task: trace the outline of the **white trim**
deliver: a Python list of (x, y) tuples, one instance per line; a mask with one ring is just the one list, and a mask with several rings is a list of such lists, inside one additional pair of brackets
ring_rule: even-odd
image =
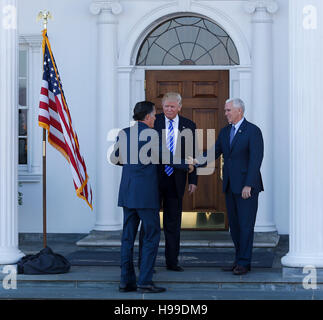
[(140, 45), (152, 29), (155, 26), (172, 17), (186, 14), (184, 15), (190, 14), (202, 16), (216, 23), (224, 29), (228, 34), (230, 36), (236, 47), (239, 55), (240, 65), (246, 66), (250, 66), (251, 62), (250, 48), (244, 35), (240, 28), (231, 17), (217, 8), (212, 7), (198, 3), (192, 3), (191, 10), (192, 11), (183, 13), (180, 9), (177, 2), (173, 3), (164, 4), (149, 12), (138, 20), (139, 22), (135, 24), (129, 32), (129, 36), (125, 40), (120, 47), (120, 54), (118, 64), (123, 66), (128, 65), (134, 65), (135, 61)]
[(41, 69), (41, 56), (42, 34), (21, 34), (19, 37), (19, 51), (21, 47), (27, 51), (27, 97), (26, 108), (28, 109), (27, 130), (27, 141), (28, 145), (27, 156), (27, 165), (18, 165), (18, 182), (40, 182), (42, 174), (41, 171), (41, 130), (37, 130), (38, 124), (38, 106), (40, 89)]
[[(184, 12), (186, 8), (181, 8), (181, 3), (173, 2), (164, 4), (152, 10), (139, 19), (137, 19), (138, 22), (133, 25), (128, 34), (129, 35), (121, 45), (119, 49), (119, 56), (117, 69), (119, 82), (121, 86), (118, 95), (119, 107), (119, 124), (127, 125), (131, 120), (132, 109), (136, 102), (145, 99), (144, 83), (145, 79), (145, 70), (230, 70), (230, 82), (229, 87), (230, 93), (230, 97), (237, 96), (241, 96), (249, 107), (251, 104), (251, 57), (249, 45), (242, 31), (238, 25), (230, 16), (218, 9), (199, 3), (191, 3), (190, 12)], [(191, 14), (204, 17), (214, 22), (223, 28), (231, 38), (237, 49), (239, 56), (240, 65), (208, 66), (136, 66), (135, 62), (140, 46), (152, 29), (171, 17), (183, 15)], [(125, 90), (125, 83), (129, 84), (129, 90)]]
[[(240, 65), (228, 66), (229, 65), (219, 66), (210, 65), (202, 66), (185, 66), (181, 65), (177, 66), (139, 66), (133, 65), (135, 66), (130, 66), (134, 69), (153, 70), (225, 70), (240, 69), (241, 67)], [(246, 69), (250, 69), (249, 65), (244, 67)], [(120, 68), (127, 68), (125, 67), (117, 67)]]
[(42, 174), (33, 174), (21, 172), (19, 172), (18, 175), (18, 182), (21, 183), (31, 183), (38, 182), (42, 181)]
[(136, 102), (140, 101), (145, 99), (145, 71), (148, 70), (222, 70), (229, 70), (229, 94), (230, 98), (237, 97), (241, 97), (245, 103), (247, 108), (246, 111), (246, 117), (252, 113), (251, 98), (252, 79), (251, 75), (252, 71), (251, 67), (233, 66), (200, 66), (193, 68), (190, 66), (153, 66), (155, 67), (147, 66), (121, 66), (117, 68), (118, 73), (119, 89), (118, 97), (119, 105), (119, 110), (118, 125), (122, 127), (124, 126), (128, 126), (132, 119), (132, 110)]

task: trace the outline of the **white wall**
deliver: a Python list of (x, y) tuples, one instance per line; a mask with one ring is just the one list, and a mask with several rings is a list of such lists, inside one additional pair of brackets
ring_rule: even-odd
[[(52, 12), (54, 19), (48, 23), (48, 34), (62, 80), (64, 90), (73, 121), (74, 128), (78, 134), (81, 152), (85, 159), (94, 196), (94, 212), (90, 210), (84, 201), (76, 196), (69, 167), (66, 161), (60, 153), (48, 146), (47, 169), (48, 232), (88, 232), (93, 228), (95, 221), (95, 156), (96, 148), (95, 125), (95, 112), (96, 26), (96, 17), (89, 12), (90, 0), (46, 0), (19, 1), (19, 32), (23, 34), (33, 34), (41, 32), (41, 23), (35, 20), (39, 10), (46, 9)], [(274, 117), (274, 210), (275, 220), (279, 233), (288, 233), (289, 196), (288, 157), (288, 49), (287, 45), (288, 41), (288, 4), (286, 0), (279, 0), (280, 11), (275, 15), (274, 30), (274, 103), (273, 109)], [(138, 24), (143, 20), (156, 13), (160, 5), (165, 11), (171, 3), (166, 1), (129, 1), (121, 1), (124, 10), (118, 17), (119, 22), (118, 33), (119, 56), (122, 55), (132, 34), (138, 31)], [(42, 232), (42, 207), (41, 203), (42, 195), (41, 183), (24, 183), (20, 189), (23, 193), (23, 206), (19, 207), (19, 232)], [(251, 47), (251, 33), (250, 16), (243, 11), (243, 1), (201, 1), (199, 4), (204, 11), (206, 5), (214, 5), (238, 22), (241, 33), (247, 41), (247, 47)]]

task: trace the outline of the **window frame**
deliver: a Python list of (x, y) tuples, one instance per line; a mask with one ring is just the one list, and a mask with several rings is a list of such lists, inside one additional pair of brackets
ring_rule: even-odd
[[(29, 53), (28, 46), (26, 45), (19, 45), (19, 57), (18, 61), (20, 62), (20, 52), (25, 50), (26, 54), (26, 75), (25, 77), (21, 77), (19, 71), (20, 73), (20, 68), (18, 64), (18, 97), (17, 101), (18, 117), (18, 151), (19, 149), (19, 139), (24, 137), (27, 141), (27, 164), (20, 164), (19, 161), (19, 155), (18, 158), (18, 170), (20, 171), (24, 171), (31, 172), (31, 168), (30, 153), (31, 153), (30, 142), (29, 140), (31, 135), (29, 133), (31, 129), (30, 109), (30, 102), (29, 95), (30, 97), (29, 82)], [(26, 110), (27, 112), (27, 134), (23, 136), (19, 136), (19, 111), (22, 110)], [(20, 90), (20, 80), (22, 80), (25, 79), (26, 81), (26, 106), (20, 105), (19, 88)]]
[[(42, 144), (41, 137), (42, 132), (38, 125), (38, 108), (42, 71), (42, 34), (20, 34), (19, 37), (18, 57), (17, 66), (17, 79), (18, 93), (20, 88), (19, 81), (20, 77), (19, 70), (19, 58), (20, 50), (26, 50), (27, 52), (26, 58), (27, 62), (26, 87), (26, 106), (20, 106), (19, 93), (17, 99), (17, 109), (18, 119), (17, 123), (19, 124), (19, 110), (27, 110), (27, 164), (19, 164), (19, 156), (18, 159), (18, 182), (40, 182), (42, 179), (42, 173), (41, 148)], [(19, 149), (19, 132), (18, 130), (17, 141), (17, 146)], [(19, 125), (16, 129), (19, 130)]]

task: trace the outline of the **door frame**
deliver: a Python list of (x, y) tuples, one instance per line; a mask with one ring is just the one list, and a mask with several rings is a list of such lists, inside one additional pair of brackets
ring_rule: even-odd
[[(229, 98), (234, 98), (238, 97), (242, 99), (247, 106), (245, 116), (252, 121), (252, 113), (253, 113), (251, 101), (252, 87), (252, 71), (251, 66), (244, 66), (238, 65), (240, 66), (118, 66), (118, 73), (118, 121), (120, 128), (132, 125), (134, 122), (132, 118), (133, 108), (136, 102), (145, 100), (145, 70), (161, 70), (165, 71), (170, 70), (182, 71), (187, 70), (224, 70), (229, 71)], [(209, 231), (212, 229), (204, 229)]]
[[(182, 230), (209, 230), (213, 231), (222, 230), (229, 230), (227, 211), (225, 204), (225, 198), (222, 192), (222, 183), (221, 178), (219, 175), (220, 171), (216, 171), (218, 173), (207, 178), (209, 188), (214, 184), (217, 191), (213, 198), (217, 200), (214, 208), (214, 204), (202, 202), (200, 197), (205, 193), (210, 193), (211, 188), (202, 189), (198, 197), (200, 205), (196, 206), (197, 199), (193, 196), (193, 200), (186, 192), (183, 199), (183, 207)], [(155, 99), (156, 81), (183, 81), (187, 80), (191, 82), (198, 81), (220, 81), (219, 86), (218, 98), (221, 100), (221, 104), (217, 104), (216, 109), (219, 117), (215, 124), (218, 131), (225, 126), (227, 122), (225, 118), (223, 109), (224, 103), (229, 97), (229, 92), (230, 74), (229, 70), (168, 70), (150, 70), (145, 70), (145, 77), (146, 85), (145, 98), (156, 103)], [(201, 215), (198, 213), (212, 213), (212, 215), (217, 212), (216, 217), (218, 217), (220, 213), (224, 214), (223, 226), (215, 226), (211, 227), (208, 223), (202, 227), (197, 225), (193, 226), (185, 226), (186, 216), (189, 220), (191, 215), (187, 215), (187, 213), (191, 213), (197, 216)], [(188, 98), (194, 105), (194, 107), (191, 106), (190, 113), (192, 117), (194, 113), (193, 109), (197, 108), (209, 110), (215, 110), (208, 97), (205, 102), (207, 105), (203, 106), (204, 104), (203, 100), (199, 100), (196, 105), (192, 100), (193, 96), (193, 92), (190, 92)], [(217, 160), (216, 164), (217, 170), (221, 170)], [(183, 116), (188, 116), (188, 114), (179, 113)], [(184, 85), (183, 85), (186, 89), (190, 88)], [(163, 112), (159, 108), (158, 112)], [(185, 99), (183, 96), (183, 105)], [(162, 207), (160, 212), (163, 212)], [(219, 161), (221, 162), (222, 156)]]
[(246, 110), (246, 117), (252, 120), (252, 106), (251, 102), (252, 96), (252, 70), (251, 66), (118, 66), (118, 108), (119, 122), (122, 124), (129, 125), (132, 121), (132, 115), (133, 107), (137, 101), (141, 101), (145, 99), (145, 70), (177, 70), (179, 71), (183, 70), (225, 70), (229, 71), (229, 94), (230, 98), (238, 97), (242, 99), (247, 107)]

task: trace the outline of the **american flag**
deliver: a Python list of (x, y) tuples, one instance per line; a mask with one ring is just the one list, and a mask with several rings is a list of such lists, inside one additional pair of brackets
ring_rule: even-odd
[(83, 158), (80, 153), (77, 135), (72, 126), (72, 121), (62, 87), (61, 81), (47, 35), (46, 30), (43, 30), (43, 75), (41, 89), (39, 108), (39, 125), (47, 130), (47, 134), (49, 143), (63, 154), (69, 163), (77, 196), (85, 200), (92, 210), (92, 191), (88, 181), (88, 177), (85, 163)]

